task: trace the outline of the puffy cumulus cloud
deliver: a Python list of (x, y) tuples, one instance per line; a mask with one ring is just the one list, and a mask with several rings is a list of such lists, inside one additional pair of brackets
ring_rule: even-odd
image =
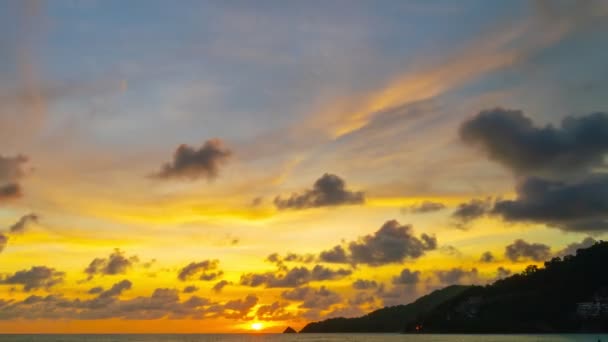
[(487, 214), (491, 210), (492, 206), (491, 199), (487, 198), (488, 199), (473, 199), (468, 202), (460, 203), (456, 209), (451, 216), (455, 221), (455, 226), (460, 229), (464, 229), (468, 228), (469, 223), (474, 220), (479, 218)]
[(0, 156), (0, 201), (18, 198), (22, 196), (22, 192), (21, 187), (18, 181), (25, 176), (26, 173), (24, 169), (25, 164), (29, 161), (29, 158), (23, 155), (19, 155), (12, 157), (8, 157)]
[(505, 257), (510, 260), (515, 262), (522, 260), (545, 261), (551, 257), (550, 246), (544, 244), (536, 243), (529, 243), (521, 239), (516, 239), (513, 243), (506, 246), (505, 249)]
[(421, 214), (434, 212), (442, 210), (446, 208), (446, 205), (440, 202), (424, 201), (424, 202), (405, 207), (400, 210), (404, 213), (408, 213)]
[(579, 117), (569, 116), (562, 120), (559, 128), (549, 125), (542, 127), (535, 126), (531, 119), (525, 116), (522, 111), (496, 108), (483, 111), (471, 119), (463, 123), (460, 129), (460, 135), (464, 141), (480, 146), (490, 159), (497, 161), (518, 174), (525, 175), (549, 175), (577, 173), (581, 171), (585, 172), (591, 168), (604, 165), (604, 156), (608, 151), (608, 113), (595, 113)]
[(0, 234), (0, 252), (2, 252), (5, 248), (8, 243), (8, 238), (5, 234), (1, 233)]
[(178, 274), (178, 279), (181, 281), (185, 281), (190, 280), (196, 277), (200, 280), (207, 281), (215, 280), (223, 275), (223, 271), (219, 270), (219, 260), (215, 259), (211, 260), (206, 260), (199, 262), (192, 262), (181, 269)]
[(368, 305), (373, 304), (376, 302), (376, 298), (372, 295), (366, 292), (357, 292), (354, 297), (350, 298), (348, 301), (349, 304), (355, 306)]
[(577, 251), (580, 249), (585, 249), (592, 246), (598, 241), (591, 237), (586, 237), (580, 242), (575, 242), (568, 245), (563, 249), (557, 252), (555, 256), (562, 257), (569, 255), (576, 255)]
[(159, 172), (153, 176), (162, 179), (181, 179), (194, 180), (204, 178), (211, 180), (218, 176), (220, 166), (226, 163), (232, 154), (231, 150), (224, 146), (222, 140), (216, 138), (208, 140), (198, 149), (192, 147), (185, 144), (180, 145), (174, 153), (172, 161), (164, 164)]
[(86, 267), (84, 271), (88, 276), (88, 280), (92, 279), (96, 275), (112, 275), (125, 274), (135, 263), (139, 262), (139, 258), (136, 256), (127, 257), (123, 251), (116, 249), (106, 258), (96, 258), (90, 262), (90, 264)]
[(98, 294), (104, 291), (103, 287), (99, 286), (97, 286), (92, 288), (87, 291), (88, 294)]
[(34, 266), (27, 270), (21, 270), (3, 277), (1, 281), (2, 284), (8, 284), (23, 285), (23, 291), (29, 291), (43, 288), (48, 289), (55, 285), (63, 282), (66, 273), (44, 266)]
[(401, 225), (397, 220), (391, 220), (384, 223), (380, 229), (373, 234), (361, 237), (356, 241), (352, 241), (346, 245), (349, 252), (341, 246), (336, 246), (330, 250), (321, 252), (319, 258), (322, 262), (338, 263), (365, 264), (375, 266), (393, 263), (398, 263), (402, 262), (406, 259), (415, 259), (423, 256), (426, 252), (437, 248), (437, 242), (436, 237), (423, 234), (418, 238), (414, 236), (410, 225)]
[(321, 265), (315, 265), (311, 270), (303, 266), (290, 269), (279, 270), (279, 272), (253, 273), (242, 274), (240, 281), (241, 285), (255, 287), (264, 285), (269, 288), (292, 287), (297, 287), (308, 283), (312, 281), (323, 281), (340, 279), (353, 274), (351, 270), (341, 268), (336, 270), (325, 267)]
[(322, 286), (318, 289), (310, 287), (300, 287), (290, 290), (284, 291), (281, 295), (283, 299), (300, 302), (299, 308), (307, 309), (324, 310), (329, 308), (333, 305), (341, 302), (342, 298), (339, 294), (328, 289), (324, 286)]
[(364, 203), (365, 199), (364, 193), (351, 191), (346, 189), (346, 184), (343, 179), (336, 175), (326, 173), (314, 183), (313, 188), (307, 190), (300, 194), (296, 193), (292, 194), (289, 198), (282, 199), (279, 195), (275, 198), (274, 203), (277, 208), (281, 210), (288, 209), (302, 209), (331, 206), (355, 204), (360, 204)]
[(226, 280), (222, 280), (218, 282), (212, 287), (212, 291), (216, 293), (220, 293), (223, 289), (225, 287), (228, 285), (232, 284), (232, 283)]
[(456, 267), (451, 269), (443, 270), (438, 270), (434, 271), (435, 275), (443, 285), (462, 284), (470, 284), (479, 282), (479, 276), (477, 268), (472, 268), (468, 270), (462, 268)]
[(0, 201), (2, 201), (14, 199), (18, 198), (22, 196), (21, 186), (17, 183), (8, 183), (10, 184), (0, 185)]
[(23, 233), (26, 229), (28, 225), (34, 223), (38, 223), (39, 217), (39, 216), (33, 213), (31, 213), (21, 217), (17, 222), (10, 226), (9, 231), (11, 233)]
[(258, 301), (257, 296), (249, 295), (243, 299), (237, 299), (224, 302), (214, 302), (206, 298), (192, 296), (182, 301), (177, 290), (164, 288), (155, 289), (150, 296), (141, 296), (130, 299), (120, 299), (118, 295), (129, 287), (129, 283), (123, 281), (114, 285), (110, 291), (102, 292), (92, 299), (67, 299), (60, 295), (38, 296), (31, 296), (21, 301), (12, 301), (10, 305), (0, 305), (0, 319), (76, 319), (81, 320), (104, 319), (151, 320), (166, 318), (171, 319), (200, 319), (218, 317), (222, 317), (230, 319), (246, 319)]
[(496, 201), (493, 212), (507, 221), (518, 222), (538, 222), (567, 231), (601, 232), (608, 230), (608, 176), (602, 175), (593, 175), (581, 180), (569, 182), (555, 181), (536, 178), (527, 178), (516, 188), (517, 198), (510, 200)]
[(608, 175), (600, 170), (606, 166), (605, 156), (608, 151), (608, 113), (596, 113), (580, 116), (569, 116), (563, 119), (559, 126), (548, 125), (541, 127), (537, 126), (520, 111), (496, 108), (482, 112), (461, 125), (460, 134), (464, 141), (480, 146), (490, 159), (498, 162), (514, 172), (518, 177), (518, 185), (516, 189), (516, 198), (496, 201), (491, 212), (506, 221), (540, 223), (567, 231), (601, 232), (608, 230)]
[[(120, 296), (124, 291), (131, 289), (132, 285), (131, 281), (127, 280), (123, 280), (115, 284), (109, 289), (108, 290), (99, 292), (99, 298), (103, 298), (114, 297)], [(91, 293), (90, 290), (89, 293)]]
[(304, 254), (288, 253), (282, 257), (279, 253), (274, 253), (269, 255), (266, 259), (266, 261), (277, 265), (281, 269), (286, 269), (285, 263), (289, 262), (300, 263), (311, 263), (315, 261), (316, 257), (314, 254)]
[(291, 312), (287, 310), (289, 303), (285, 302), (280, 302), (276, 301), (271, 304), (267, 305), (262, 305), (258, 308), (256, 312), (256, 316), (258, 320), (269, 321), (282, 321), (296, 319), (297, 317)]
[(483, 253), (480, 258), (480, 262), (485, 263), (490, 263), (495, 261), (496, 259), (494, 255), (489, 251), (487, 251)]
[(373, 289), (378, 287), (378, 283), (374, 280), (358, 279), (351, 284), (354, 289), (361, 290)]
[(408, 268), (404, 268), (400, 273), (398, 276), (393, 277), (392, 282), (393, 284), (398, 285), (404, 285), (415, 284), (419, 282), (420, 278), (420, 272), (418, 271), (412, 271)]
[(184, 293), (193, 293), (198, 291), (199, 289), (199, 288), (193, 285), (188, 285), (190, 286), (186, 286), (182, 291)]

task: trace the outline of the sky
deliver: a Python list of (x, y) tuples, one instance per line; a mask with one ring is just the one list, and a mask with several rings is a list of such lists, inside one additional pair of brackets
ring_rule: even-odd
[(0, 331), (11, 332), (275, 332), (332, 317), (355, 317), (385, 306), (409, 303), (423, 295), (452, 284), (486, 284), (602, 240), (608, 231), (608, 110), (606, 102), (608, 71), (608, 4), (604, 1), (224, 1), (4, 0), (0, 6)]

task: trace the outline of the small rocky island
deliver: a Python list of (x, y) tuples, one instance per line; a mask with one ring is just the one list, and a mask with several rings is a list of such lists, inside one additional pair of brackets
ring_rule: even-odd
[(290, 327), (287, 327), (283, 332), (283, 334), (292, 334), (297, 333), (297, 331)]

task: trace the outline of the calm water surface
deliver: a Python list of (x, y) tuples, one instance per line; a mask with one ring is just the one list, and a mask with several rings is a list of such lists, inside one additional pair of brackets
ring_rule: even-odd
[(103, 342), (337, 342), (364, 341), (379, 342), (383, 341), (392, 342), (462, 342), (466, 341), (477, 342), (507, 342), (511, 341), (528, 342), (608, 342), (608, 334), (539, 335), (411, 335), (389, 334), (314, 334), (292, 335), (271, 334), (265, 335), (247, 335), (229, 334), (223, 335), (203, 334), (201, 335), (0, 335), (0, 342), (75, 342), (80, 341)]

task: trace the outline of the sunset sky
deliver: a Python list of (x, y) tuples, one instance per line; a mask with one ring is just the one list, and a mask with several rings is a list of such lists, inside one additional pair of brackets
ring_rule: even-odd
[(244, 332), (257, 328), (270, 333), (331, 317), (354, 317), (388, 305), (406, 304), (431, 291), (452, 284), (485, 284), (606, 238), (608, 230), (608, 63), (608, 1), (224, 1), (80, 0), (32, 1), (4, 0), (0, 2), (0, 316), (1, 332)]

